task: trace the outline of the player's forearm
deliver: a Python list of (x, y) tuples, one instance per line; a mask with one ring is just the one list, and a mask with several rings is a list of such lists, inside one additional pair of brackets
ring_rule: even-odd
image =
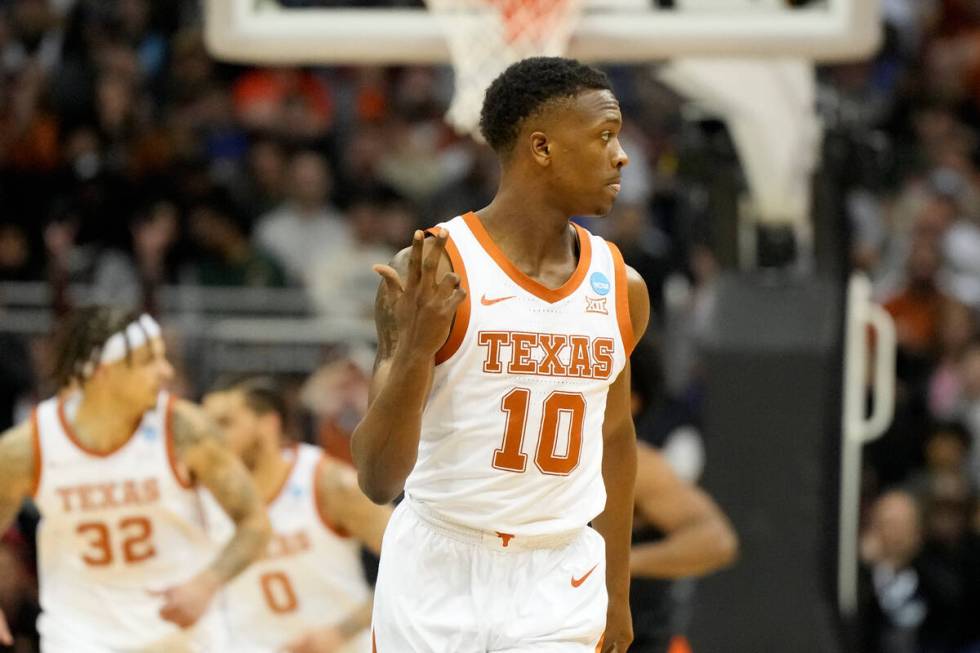
[(737, 556), (738, 543), (734, 533), (722, 519), (710, 517), (701, 519), (670, 534), (662, 541), (634, 546), (630, 556), (631, 573), (635, 576), (658, 578), (677, 578), (703, 575), (732, 564)]
[(268, 542), (271, 536), (271, 531), (267, 515), (264, 510), (260, 509), (237, 522), (235, 533), (208, 569), (214, 581), (220, 586), (227, 583), (264, 554)]
[(371, 404), (365, 416), (353, 432), (351, 440), (353, 458), (358, 471), (358, 482), (363, 492), (374, 502), (381, 504), (390, 502), (402, 491), (405, 481), (415, 464), (418, 452), (422, 417), (433, 366), (433, 358), (416, 352), (396, 350), (383, 385)]
[(636, 471), (636, 453), (635, 436), (631, 427), (628, 432), (606, 440), (604, 444), (603, 463), (603, 477), (607, 495), (605, 510), (593, 522), (593, 527), (604, 537), (606, 550), (607, 590), (611, 601), (628, 601), (629, 591), (629, 555), (632, 531), (633, 499)]

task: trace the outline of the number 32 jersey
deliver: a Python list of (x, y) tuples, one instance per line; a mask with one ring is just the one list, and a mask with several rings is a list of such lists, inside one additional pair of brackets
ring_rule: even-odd
[(604, 509), (606, 496), (602, 477), (603, 423), (608, 389), (624, 368), (633, 344), (625, 266), (617, 248), (575, 224), (580, 259), (574, 273), (563, 286), (551, 290), (518, 270), (496, 246), (475, 213), (469, 213), (439, 225), (448, 231), (447, 253), (468, 294), (458, 313), (446, 344), (437, 354), (432, 389), (424, 410), (418, 460), (406, 483), (406, 494), (445, 520), (471, 528), (527, 536), (559, 533), (583, 527)]
[(111, 650), (184, 652), (212, 650), (221, 623), (210, 615), (187, 633), (158, 617), (164, 599), (151, 593), (185, 582), (212, 561), (217, 551), (206, 530), (198, 494), (176, 470), (170, 422), (171, 397), (162, 392), (155, 407), (146, 412), (129, 439), (111, 453), (88, 451), (72, 431), (65, 402), (55, 397), (41, 403), (33, 415), (39, 483), (34, 497), (42, 518), (38, 530), (38, 567), (42, 614), (38, 623), (44, 651), (83, 653)]

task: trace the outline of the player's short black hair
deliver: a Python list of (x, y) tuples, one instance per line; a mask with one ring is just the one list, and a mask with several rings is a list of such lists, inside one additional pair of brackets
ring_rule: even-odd
[(287, 402), (281, 384), (275, 379), (269, 376), (258, 375), (226, 377), (218, 380), (211, 389), (212, 392), (241, 392), (245, 403), (250, 410), (259, 415), (274, 413), (279, 417), (283, 432), (289, 429), (290, 416)]
[(552, 100), (571, 97), (588, 90), (611, 90), (609, 79), (603, 72), (573, 59), (558, 57), (532, 57), (511, 65), (492, 82), (486, 92), (481, 112), (480, 127), (484, 139), (498, 154), (507, 155), (515, 144), (522, 122)]

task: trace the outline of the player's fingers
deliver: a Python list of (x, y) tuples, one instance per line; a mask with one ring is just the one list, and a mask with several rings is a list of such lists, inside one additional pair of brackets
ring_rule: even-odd
[(405, 285), (405, 289), (411, 291), (418, 285), (422, 274), (422, 265), (424, 241), (424, 233), (420, 230), (416, 230), (413, 236), (412, 246), (409, 262), (408, 276)]
[(375, 272), (381, 276), (389, 292), (397, 294), (404, 291), (404, 285), (397, 271), (389, 265), (377, 264), (372, 267)]
[(439, 229), (436, 235), (434, 243), (425, 257), (423, 264), (421, 283), (421, 287), (425, 289), (430, 288), (436, 285), (436, 280), (435, 276), (441, 259), (445, 250), (445, 245), (448, 238), (448, 232), (444, 229)]
[(13, 646), (13, 638), (8, 626), (2, 610), (0, 610), (0, 644), (7, 646)]
[(438, 292), (439, 296), (450, 296), (455, 289), (460, 286), (460, 277), (456, 274), (451, 272), (444, 275), (438, 286)]
[(466, 299), (467, 294), (466, 290), (458, 286), (453, 292), (449, 299), (449, 303), (451, 308), (455, 312), (456, 308)]

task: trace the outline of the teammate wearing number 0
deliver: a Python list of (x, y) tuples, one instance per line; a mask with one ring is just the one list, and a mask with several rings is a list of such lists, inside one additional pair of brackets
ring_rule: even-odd
[[(30, 420), (0, 435), (0, 531), (11, 521), (24, 498), (33, 497), (42, 517), (38, 531), (38, 566), (42, 614), (38, 622), (42, 653), (103, 653), (120, 651), (162, 653), (211, 652), (221, 645), (223, 630), (210, 605), (218, 589), (263, 553), (271, 529), (247, 471), (228, 449), (200, 407), (171, 397), (161, 388), (174, 372), (167, 361), (159, 327), (151, 317), (108, 308), (81, 309), (64, 326), (57, 350), (57, 375), (63, 392), (37, 406)], [(207, 487), (235, 524), (234, 535), (223, 549), (212, 546), (194, 483)], [(0, 641), (10, 638), (0, 614)]]
[(229, 629), (227, 653), (370, 653), (371, 590), (364, 576), (361, 560), (361, 545), (380, 553), (381, 539), (391, 513), (390, 507), (373, 505), (358, 489), (354, 471), (347, 465), (327, 457), (321, 448), (305, 444), (287, 444), (288, 417), (285, 399), (272, 378), (252, 377), (221, 382), (204, 399), (204, 407), (225, 433), (230, 447), (244, 462), (265, 502), (274, 533), (265, 558), (255, 563), (226, 587), (222, 603)]
[(604, 73), (564, 58), (531, 58), (509, 67), (487, 90), (481, 118), (482, 133), (501, 159), (502, 181), (490, 206), (439, 225), (427, 240), (417, 231), (412, 244), (388, 265), (375, 267), (383, 279), (376, 306), (379, 345), (370, 409), (352, 437), (361, 488), (376, 501), (388, 502), (404, 488), (406, 498), (394, 513), (384, 538), (372, 626), (378, 653), (579, 652), (626, 651), (633, 636), (628, 604), (630, 540), (636, 460), (635, 433), (630, 410), (629, 353), (646, 327), (650, 307), (644, 281), (624, 264), (617, 248), (568, 221), (572, 216), (608, 214), (619, 190), (621, 170), (629, 161), (618, 141), (622, 115)]

